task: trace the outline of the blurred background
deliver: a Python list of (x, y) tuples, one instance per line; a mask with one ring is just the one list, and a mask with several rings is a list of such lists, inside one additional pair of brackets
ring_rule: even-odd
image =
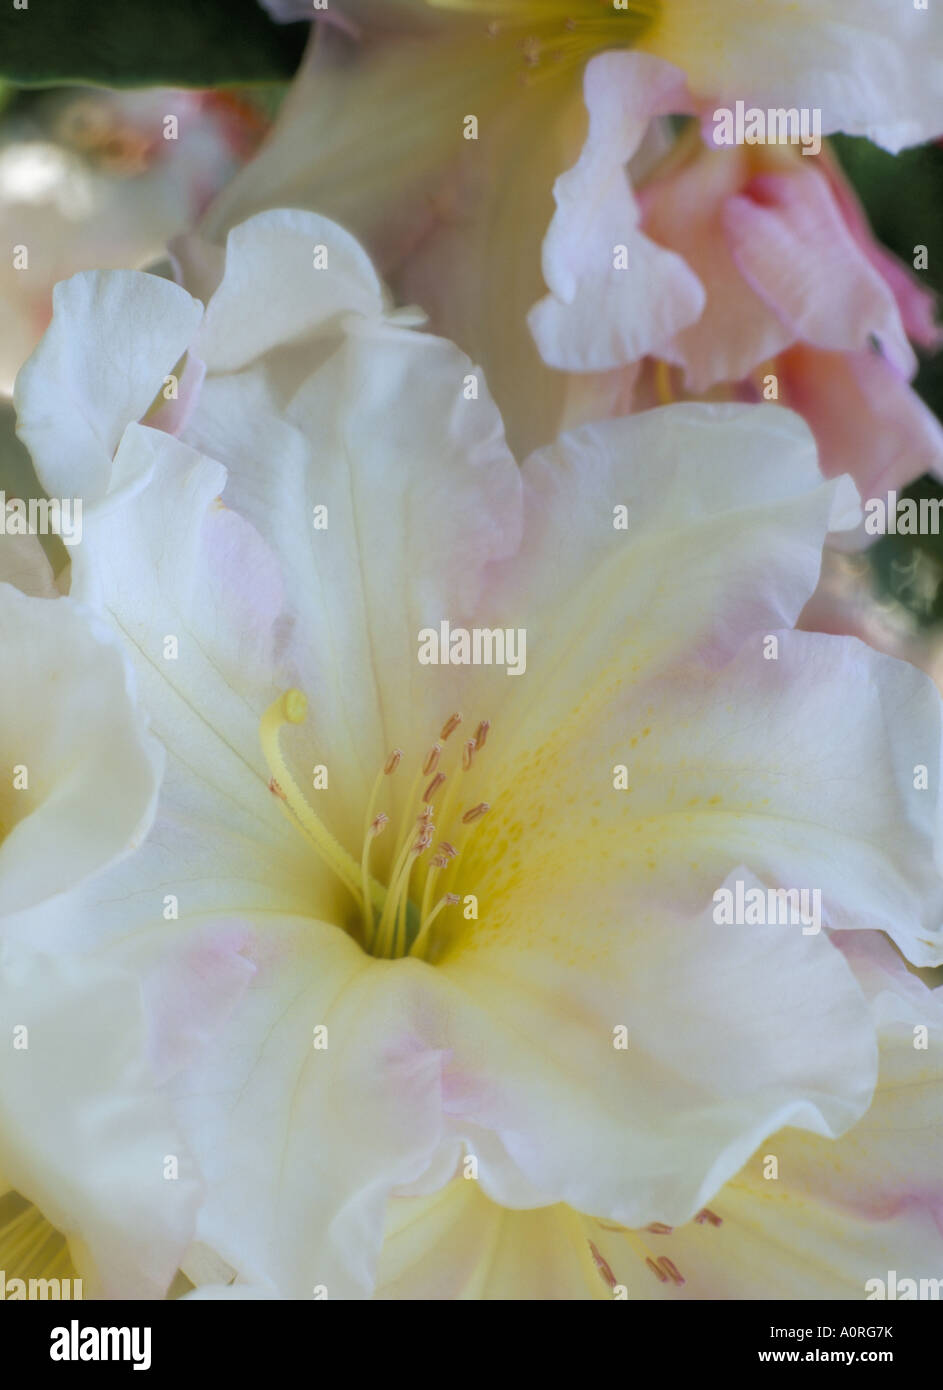
[[(27, 455), (16, 439), (11, 399), (14, 377), (49, 322), (53, 284), (82, 269), (159, 267), (167, 274), (166, 245), (170, 238), (194, 224), (214, 196), (264, 140), (304, 52), (307, 24), (275, 25), (256, 0), (172, 0), (121, 8), (111, 0), (43, 0), (42, 7), (20, 0), (0, 12), (0, 486), (8, 497), (40, 494)], [(854, 631), (875, 645), (917, 661), (943, 685), (943, 536), (884, 536), (862, 554), (828, 556), (819, 601), (811, 605), (804, 625)], [(917, 242), (927, 246), (928, 265), (919, 278), (943, 294), (943, 146), (935, 144), (891, 156), (863, 139), (836, 136), (830, 142), (867, 211), (876, 236), (910, 266)], [(915, 387), (938, 417), (943, 419), (943, 353), (923, 358)], [(905, 490), (904, 497), (943, 497), (943, 484), (926, 475)], [(53, 556), (58, 568), (65, 558), (61, 546)], [(48, 537), (51, 555), (60, 543)]]

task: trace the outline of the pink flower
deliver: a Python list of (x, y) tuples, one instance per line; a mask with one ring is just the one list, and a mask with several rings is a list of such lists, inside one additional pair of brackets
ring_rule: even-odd
[[(544, 272), (550, 291), (529, 318), (544, 360), (569, 372), (600, 372), (632, 363), (633, 374), (617, 373), (611, 399), (618, 410), (711, 393), (723, 399), (777, 400), (800, 412), (814, 430), (826, 474), (850, 473), (864, 493), (899, 486), (943, 464), (943, 429), (909, 386), (918, 366), (909, 338), (930, 349), (940, 344), (932, 297), (903, 266), (874, 242), (861, 209), (831, 155), (807, 159), (797, 146), (751, 145), (711, 150), (693, 127), (640, 182), (636, 239), (626, 246), (624, 209), (607, 214), (593, 194), (602, 185), (601, 168), (609, 168), (621, 200), (632, 197), (622, 176), (624, 159), (636, 149), (649, 122), (669, 109), (693, 111), (678, 72), (639, 54), (607, 54), (588, 64), (584, 88), (590, 119), (590, 135), (577, 164), (556, 183), (557, 211), (544, 246)], [(677, 257), (690, 278), (674, 273), (657, 283), (640, 244)], [(700, 288), (703, 308), (692, 314), (690, 276)], [(638, 370), (643, 355), (663, 363)], [(632, 111), (627, 113), (626, 90), (633, 91)], [(615, 252), (600, 272), (609, 244)]]
[[(913, 11), (891, 16), (881, 0), (769, 0), (760, 13), (748, 0), (671, 0), (608, 13), (592, 0), (348, 0), (333, 7), (363, 38), (357, 48), (334, 26), (322, 26), (266, 146), (214, 203), (200, 227), (202, 237), (221, 245), (228, 230), (252, 212), (277, 206), (304, 206), (333, 217), (365, 241), (401, 302), (415, 301), (428, 313), (432, 328), (457, 341), (484, 368), (518, 452), (546, 443), (558, 429), (644, 403), (627, 371), (648, 356), (679, 364), (691, 357), (687, 391), (702, 394), (711, 378), (739, 397), (742, 379), (774, 354), (783, 356), (778, 385), (812, 420), (832, 472), (850, 465), (859, 481), (917, 475), (940, 460), (941, 432), (906, 386), (916, 364), (906, 338), (927, 346), (935, 340), (930, 302), (905, 272), (874, 245), (850, 194), (814, 159), (748, 160), (759, 147), (703, 151), (693, 170), (665, 155), (667, 114), (697, 115), (705, 124), (705, 147), (717, 107), (816, 108), (822, 132), (863, 134), (892, 150), (940, 134), (941, 18)], [(737, 228), (776, 233), (779, 248), (730, 246)], [(800, 268), (787, 255), (815, 235), (825, 257)], [(312, 13), (297, 0), (267, 0), (281, 19)], [(821, 399), (837, 379), (849, 405), (826, 412)], [(884, 346), (894, 374), (872, 362), (871, 330)], [(784, 355), (799, 345), (839, 361)], [(646, 205), (650, 184), (661, 206)]]
[[(940, 345), (932, 295), (871, 237), (865, 217), (833, 158), (807, 161), (792, 150), (750, 147), (712, 152), (689, 141), (686, 155), (670, 154), (663, 175), (656, 170), (640, 191), (641, 227), (656, 243), (681, 255), (706, 288), (706, 304), (701, 317), (666, 343), (659, 356), (681, 368), (670, 394), (697, 395), (726, 384), (728, 399), (776, 399), (799, 412), (813, 428), (827, 476), (850, 472), (865, 495), (898, 487), (927, 471), (940, 472), (943, 461), (943, 429), (909, 386), (918, 365), (909, 338), (928, 349)], [(665, 399), (666, 376), (662, 372), (659, 399)]]

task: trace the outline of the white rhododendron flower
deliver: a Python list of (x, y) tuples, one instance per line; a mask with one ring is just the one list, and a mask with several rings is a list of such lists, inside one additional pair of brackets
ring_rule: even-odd
[[(233, 231), (206, 310), (176, 285), (135, 273), (82, 275), (58, 289), (53, 326), (16, 383), (20, 430), (49, 493), (66, 478), (87, 500), (84, 542), (73, 551), (71, 595), (96, 609), (124, 647), (167, 762), (153, 829), (135, 853), (9, 923), (10, 934), (138, 974), (148, 1021), (149, 1057), (207, 1184), (196, 1240), (257, 1293), (363, 1297), (374, 1291), (390, 1201), (444, 1193), (471, 1158), (481, 1200), (538, 1229), (563, 1207), (576, 1261), (598, 1278), (608, 1257), (585, 1221), (618, 1228), (656, 1292), (668, 1267), (650, 1268), (640, 1228), (692, 1222), (774, 1132), (809, 1133), (825, 1146), (862, 1120), (877, 1081), (877, 1033), (866, 995), (828, 930), (884, 930), (915, 964), (943, 962), (939, 857), (941, 698), (925, 675), (852, 641), (790, 630), (817, 581), (825, 532), (857, 521), (853, 488), (822, 480), (807, 427), (778, 408), (685, 405), (578, 429), (516, 467), (482, 375), (458, 349), (396, 316), (364, 252), (335, 224), (301, 212), (268, 212)], [(760, 887), (818, 894), (822, 914), (779, 925), (729, 925), (715, 910), (717, 891)], [(161, 422), (152, 405), (175, 366), (194, 381), (185, 412)]]
[[(34, 914), (58, 914), (65, 893), (137, 849), (151, 828), (164, 758), (133, 698), (130, 664), (107, 624), (70, 599), (29, 596), (0, 581), (0, 642), (6, 658), (0, 694), (0, 745), (4, 777), (0, 786), (0, 1108), (0, 1269), (7, 1273), (7, 1297), (14, 1297), (19, 1261), (28, 1260), (30, 1278), (80, 1277), (88, 1295), (157, 1296), (164, 1291), (192, 1237), (199, 1182), (166, 1098), (158, 1095), (150, 1063), (140, 982), (133, 974), (110, 963), (36, 953), (29, 945)], [(35, 537), (0, 538), (0, 573), (37, 591), (51, 590), (51, 579)], [(3, 1199), (13, 1190), (36, 1206), (23, 1208)], [(178, 1181), (165, 1181), (169, 1155), (179, 1164)], [(69, 1239), (73, 1264), (64, 1250), (62, 1235)]]

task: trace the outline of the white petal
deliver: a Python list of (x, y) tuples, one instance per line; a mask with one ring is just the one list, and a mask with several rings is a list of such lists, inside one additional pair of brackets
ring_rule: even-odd
[(4, 784), (0, 792), (0, 915), (13, 913), (52, 897), (118, 860), (138, 845), (153, 821), (163, 760), (131, 693), (127, 660), (102, 623), (68, 599), (33, 599), (8, 585), (0, 585), (0, 641), (7, 670), (0, 692), (0, 736), (3, 744)]
[[(709, 910), (689, 920), (656, 905), (641, 873), (632, 878), (607, 850), (589, 873), (592, 850), (574, 843), (571, 858), (548, 824), (547, 855), (529, 856), (527, 882), (522, 882), (513, 851), (473, 853), (464, 873), (479, 895), (480, 922), (461, 922), (438, 961), (438, 970), (468, 1001), (453, 1001), (442, 1092), (450, 1126), (478, 1152), (482, 1190), (507, 1207), (556, 1201), (636, 1227), (654, 1220), (676, 1224), (690, 1218), (739, 1168), (765, 1136), (788, 1124), (832, 1136), (848, 1128), (866, 1110), (875, 1080), (875, 1040), (868, 1009), (839, 952), (824, 938), (804, 936), (798, 927), (716, 926)], [(495, 1133), (501, 1152), (481, 1150), (466, 1123)], [(532, 1185), (527, 1197), (517, 1188), (516, 1171)]]
[(523, 1211), (508, 1210), (489, 1200), (475, 1181), (459, 1178), (429, 1197), (391, 1199), (386, 1235), (380, 1262), (375, 1298), (402, 1300), (577, 1300), (606, 1297), (606, 1290), (598, 1276), (579, 1215), (562, 1205)]
[[(279, 674), (282, 585), (274, 557), (250, 525), (218, 500), (226, 477), (224, 468), (165, 434), (136, 425), (127, 430), (118, 459), (150, 482), (122, 505), (89, 518), (86, 536), (74, 559), (73, 590), (98, 607), (126, 645), (153, 728), (167, 751), (168, 761), (156, 828), (133, 861), (87, 891), (85, 906), (97, 930), (106, 934), (161, 920), (172, 909), (182, 918), (201, 911), (221, 915), (252, 906), (299, 912), (330, 911), (342, 889), (326, 876), (305, 837), (290, 823), (268, 785), (272, 774), (262, 754), (259, 720), (267, 705), (292, 682)], [(55, 921), (46, 921), (43, 938), (50, 946), (57, 940)]]
[(699, 317), (706, 301), (702, 284), (679, 256), (655, 244), (638, 229), (640, 216), (625, 167), (640, 145), (650, 120), (663, 113), (688, 109), (683, 73), (642, 53), (607, 53), (592, 59), (585, 72), (584, 93), (590, 120), (587, 140), (576, 166), (557, 180), (554, 191), (557, 209), (543, 245), (543, 270), (551, 294), (531, 312), (530, 324), (541, 353), (551, 366), (582, 371), (602, 371), (618, 367), (651, 353), (664, 356), (673, 337)]
[[(132, 974), (87, 960), (41, 956), (0, 946), (0, 1017), (7, 1042), (0, 1052), (0, 1168), (9, 1184), (38, 1205), (48, 1220), (66, 1236), (87, 1292), (99, 1297), (160, 1297), (165, 1292), (191, 1239), (200, 1184), (180, 1134), (172, 1124), (167, 1102), (157, 1097), (144, 1061), (144, 1028), (139, 989)], [(14, 1048), (9, 1041), (16, 1025), (27, 1027), (28, 1048)], [(178, 1159), (178, 1176), (170, 1179), (169, 1157)]]
[(940, 112), (943, 95), (943, 17), (931, 4), (926, 10), (881, 0), (775, 0), (758, 7), (752, 0), (725, 0), (707, 5), (698, 0), (671, 0), (660, 7), (655, 26), (641, 38), (641, 46), (683, 67), (696, 94), (733, 109), (737, 100), (763, 107), (801, 107), (821, 111), (823, 133), (839, 130), (864, 135), (892, 150), (927, 140), (941, 132)]
[(440, 1137), (440, 1056), (421, 1045), (422, 981), (432, 972), (413, 961), (384, 965), (367, 957), (343, 931), (321, 922), (288, 920), (254, 930), (256, 975), (244, 1002), (218, 1036), (215, 1048), (183, 1074), (177, 1086), (177, 1110), (207, 1178), (208, 1194), (200, 1216), (198, 1235), (250, 1284), (273, 1285), (286, 1297), (312, 1298), (320, 1285), (331, 1299), (362, 1296), (372, 1288), (374, 1262), (382, 1239), (384, 1209), (389, 1186), (418, 1177)]
[[(308, 769), (321, 762), (344, 772), (318, 797), (336, 832), (359, 858), (364, 810), (373, 780), (394, 747), (404, 748), (410, 760), (423, 758), (457, 699), (455, 670), (418, 665), (418, 632), (448, 614), (468, 613), (479, 600), (490, 562), (509, 553), (520, 538), (520, 477), (480, 372), (455, 348), (436, 338), (382, 324), (350, 332), (343, 347), (306, 381), (284, 385), (275, 367), (209, 381), (187, 437), (231, 469), (227, 498), (256, 525), (281, 560), (293, 633), (294, 679), (311, 701), (311, 719), (293, 738), (295, 766)], [(326, 528), (315, 526), (315, 507), (326, 507)], [(476, 383), (477, 399), (467, 399), (467, 381)], [(392, 796), (405, 793), (397, 781)]]
[(202, 306), (177, 286), (159, 278), (134, 271), (83, 272), (56, 286), (53, 298), (53, 319), (44, 337), (17, 377), (14, 395), (18, 419), (17, 432), (29, 450), (38, 476), (49, 496), (83, 496), (87, 507), (103, 498), (112, 486), (112, 460), (126, 425), (142, 418), (189, 344), (201, 319)]
[[(432, 330), (450, 339), (481, 364), (502, 411), (513, 446), (522, 453), (552, 437), (563, 415), (568, 386), (543, 364), (527, 326), (526, 313), (543, 292), (539, 248), (551, 217), (553, 180), (577, 155), (585, 121), (576, 69), (564, 67), (545, 82), (523, 83), (521, 53), (514, 42), (496, 46), (477, 22), (471, 32), (448, 15), (435, 35), (352, 45), (336, 33), (322, 33), (312, 44), (270, 135), (258, 154), (210, 207), (199, 229), (203, 237), (218, 242), (247, 215), (270, 207), (308, 207), (335, 219), (364, 243), (401, 304), (417, 303), (429, 316)], [(194, 289), (207, 283), (206, 269), (189, 262), (187, 284)], [(467, 116), (478, 119), (476, 139), (466, 138)]]
[(337, 332), (339, 318), (349, 314), (378, 318), (385, 307), (382, 287), (367, 255), (348, 233), (328, 219), (300, 211), (277, 210), (255, 216), (228, 233), (223, 279), (209, 303), (196, 348), (210, 373), (235, 372), (272, 348)]
[[(825, 534), (857, 522), (861, 515), (851, 483), (826, 484), (819, 473), (812, 434), (798, 416), (779, 408), (688, 404), (575, 429), (524, 463), (526, 529), (520, 555), (498, 572), (489, 595), (491, 622), (527, 626), (527, 690), (539, 690), (540, 699), (527, 698), (526, 737), (531, 748), (554, 733), (595, 687), (601, 702), (618, 685), (700, 657), (715, 667), (735, 653), (747, 635), (794, 624), (817, 583)], [(505, 679), (503, 703), (513, 692)]]
[[(881, 1035), (880, 1079), (874, 1101), (865, 1116), (837, 1141), (793, 1129), (771, 1136), (710, 1203), (710, 1216), (664, 1232), (614, 1229), (612, 1223), (560, 1205), (529, 1211), (504, 1209), (486, 1198), (479, 1183), (459, 1177), (433, 1194), (390, 1200), (376, 1296), (397, 1299), (609, 1299), (616, 1295), (636, 1299), (855, 1299), (890, 1297), (914, 1296), (900, 1281), (928, 1279), (929, 1298), (939, 1290), (943, 1201), (938, 1155), (943, 1113), (939, 1099), (943, 1033), (940, 990), (931, 991), (906, 970), (884, 939), (874, 933), (853, 933), (841, 939), (845, 951), (872, 1002)], [(686, 1283), (659, 1282), (645, 1263), (645, 1257), (670, 1259)], [(924, 1027), (928, 1035), (925, 1049), (913, 1044)]]

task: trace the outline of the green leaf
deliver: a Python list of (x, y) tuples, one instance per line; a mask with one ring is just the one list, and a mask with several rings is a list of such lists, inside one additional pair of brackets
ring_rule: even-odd
[[(943, 289), (943, 147), (934, 143), (892, 155), (860, 137), (833, 136), (831, 143), (866, 210), (876, 236), (909, 266), (913, 265), (914, 249), (919, 244), (928, 248), (928, 268), (916, 277), (939, 294)], [(943, 623), (943, 535), (884, 535), (868, 551), (874, 586), (881, 601), (892, 601), (904, 609), (921, 630), (939, 629)], [(939, 418), (943, 418), (943, 354), (923, 356), (914, 388)], [(927, 475), (900, 491), (900, 498), (943, 498), (943, 484)]]
[[(928, 270), (916, 272), (916, 278), (938, 294), (943, 293), (943, 146), (935, 143), (905, 150), (895, 156), (860, 137), (835, 136), (830, 141), (866, 210), (876, 237), (912, 268), (916, 245), (928, 247)], [(943, 419), (943, 353), (923, 360), (915, 386), (919, 393), (939, 417)]]
[(27, 7), (15, 9), (12, 0), (2, 0), (0, 7), (0, 80), (23, 86), (78, 84), (130, 87), (150, 86), (205, 87), (283, 80), (292, 76), (300, 61), (308, 31), (307, 24), (276, 25), (256, 0), (19, 0)]

